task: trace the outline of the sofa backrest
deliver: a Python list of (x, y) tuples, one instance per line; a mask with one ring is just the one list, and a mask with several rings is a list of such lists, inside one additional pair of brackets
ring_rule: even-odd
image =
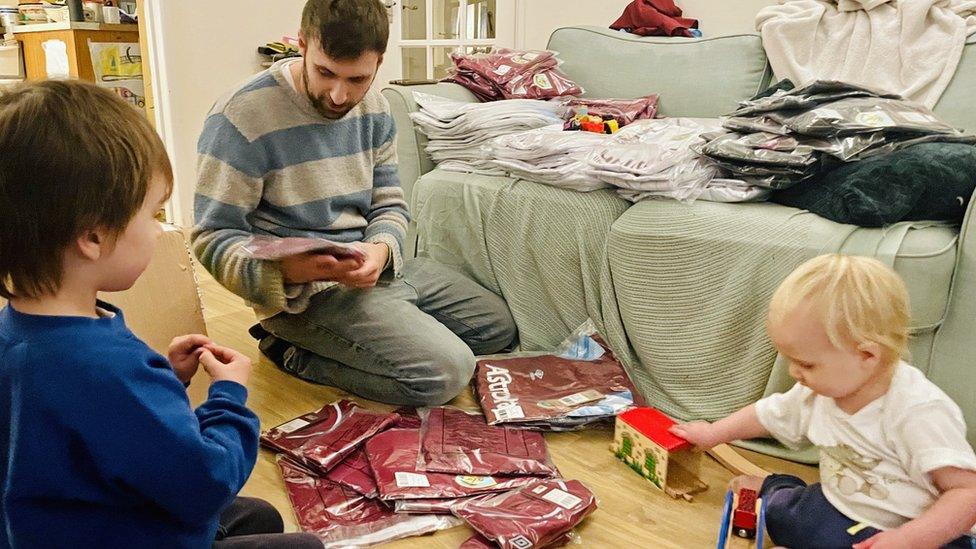
[(659, 111), (663, 116), (716, 117), (734, 110), (739, 101), (750, 98), (767, 86), (771, 76), (761, 40), (758, 35), (740, 35), (700, 39), (656, 37), (643, 37), (599, 27), (582, 26), (559, 28), (551, 35), (548, 48), (558, 52), (563, 61), (562, 70), (585, 89), (585, 96), (599, 98), (633, 98), (655, 93), (660, 95)]
[(948, 87), (933, 110), (943, 120), (959, 128), (972, 132), (976, 132), (976, 102), (973, 97), (976, 92), (976, 34), (969, 38), (965, 47), (958, 67)]

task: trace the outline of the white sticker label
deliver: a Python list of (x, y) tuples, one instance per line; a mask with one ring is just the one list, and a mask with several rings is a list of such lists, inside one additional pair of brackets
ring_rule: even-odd
[(571, 509), (579, 505), (582, 501), (580, 498), (559, 489), (553, 489), (543, 496), (542, 499), (552, 502), (566, 509)]
[(603, 395), (597, 391), (592, 389), (586, 391), (566, 396), (559, 399), (560, 403), (566, 406), (572, 406), (594, 401), (603, 398)]
[(406, 472), (395, 472), (395, 478), (397, 486), (401, 488), (426, 487), (430, 487), (430, 483), (426, 475), (422, 474)]
[(522, 59), (523, 58), (528, 61), (532, 61), (538, 58), (540, 54), (534, 53), (526, 53), (522, 55)]
[(818, 118), (833, 119), (841, 119), (843, 118), (839, 112), (835, 110), (826, 108), (818, 108), (813, 111)]
[(896, 124), (892, 118), (886, 113), (878, 111), (879, 112), (864, 112), (858, 113), (855, 117), (855, 121), (863, 125), (874, 127), (886, 127), (895, 126)]
[(287, 434), (302, 428), (310, 424), (309, 422), (301, 418), (297, 418), (279, 426), (274, 429), (278, 431)]
[(531, 540), (522, 535), (517, 535), (511, 539), (509, 544), (515, 549), (530, 549), (533, 545)]
[(495, 416), (497, 421), (508, 421), (516, 419), (521, 419), (525, 417), (523, 409), (518, 404), (513, 406), (508, 406), (501, 408), (497, 408), (493, 410)]
[(513, 68), (510, 66), (506, 65), (502, 65), (493, 71), (498, 75), (502, 76), (508, 73)]

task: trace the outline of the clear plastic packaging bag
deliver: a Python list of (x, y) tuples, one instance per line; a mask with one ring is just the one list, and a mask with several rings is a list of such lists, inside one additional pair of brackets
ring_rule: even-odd
[(421, 448), (417, 462), (417, 470), (468, 475), (524, 475), (555, 476), (558, 472), (550, 457), (545, 440), (540, 433), (489, 425), (480, 412), (468, 412), (454, 407), (438, 407), (419, 411), (423, 422), (421, 430)]
[(922, 105), (905, 100), (869, 97), (855, 97), (832, 102), (796, 114), (788, 113), (770, 113), (770, 117), (794, 131), (803, 135), (828, 137), (880, 131), (890, 132), (917, 133), (958, 134), (956, 129), (940, 120), (927, 108)]
[(362, 262), (366, 260), (366, 254), (362, 249), (353, 244), (341, 243), (321, 238), (311, 238), (289, 237), (284, 238), (261, 235), (250, 236), (244, 243), (243, 250), (256, 259), (276, 261), (292, 256), (309, 253), (333, 256), (338, 259), (352, 259)]
[(282, 474), (289, 499), (302, 530), (316, 535), (322, 540), (324, 549), (364, 547), (412, 536), (420, 535), (457, 526), (462, 522), (454, 517), (439, 515), (418, 515), (398, 514), (378, 500), (371, 499), (326, 479), (317, 477), (313, 472), (282, 456), (278, 456), (278, 464)]
[(604, 119), (613, 118), (619, 123), (620, 127), (626, 126), (637, 120), (644, 119), (652, 119), (656, 116), (659, 97), (656, 93), (648, 96), (632, 99), (600, 99), (564, 98), (555, 100), (563, 106), (564, 110), (561, 115), (565, 121), (579, 114), (586, 114), (600, 117)]
[(420, 429), (391, 429), (376, 435), (366, 442), (366, 453), (378, 490), (379, 498), (384, 500), (453, 499), (513, 489), (535, 481), (536, 477), (516, 477), (493, 475), (472, 475), (436, 472), (419, 470), (417, 464), (420, 445)]
[(553, 354), (527, 357), (507, 357), (503, 355), (483, 359), (478, 362), (472, 383), (478, 400), (490, 425), (505, 424), (544, 429), (551, 424), (553, 428), (584, 427), (589, 419), (594, 421), (609, 418), (635, 405), (635, 395), (639, 406), (643, 402), (621, 363), (598, 334), (592, 321), (588, 320), (564, 341)]
[(393, 425), (398, 419), (399, 415), (379, 413), (366, 410), (347, 400), (340, 400), (311, 413), (305, 414), (273, 428), (262, 434), (260, 442), (271, 449), (286, 454), (306, 467), (320, 474), (326, 474), (348, 456), (373, 435)]
[(520, 549), (544, 547), (562, 538), (597, 508), (597, 501), (593, 493), (579, 481), (554, 479), (541, 481), (519, 489), (476, 501), (462, 502), (452, 509), (455, 515), (465, 520), (476, 532), (502, 549)]

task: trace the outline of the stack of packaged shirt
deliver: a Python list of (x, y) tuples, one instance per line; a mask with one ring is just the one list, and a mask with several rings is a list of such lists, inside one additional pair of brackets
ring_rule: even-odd
[(548, 99), (564, 96), (574, 96), (583, 94), (584, 90), (558, 69), (560, 62), (555, 51), (523, 51), (504, 48), (494, 48), (490, 52), (464, 55), (456, 53), (450, 54), (455, 66), (451, 70), (452, 74), (445, 80), (457, 83), (472, 91), (481, 101), (493, 101), (503, 99)]
[(903, 99), (899, 96), (841, 82), (817, 81), (798, 89), (792, 89), (792, 83), (785, 81), (776, 85), (773, 94), (744, 102), (722, 122), (725, 130), (706, 134), (704, 144), (695, 144), (694, 148), (739, 178), (753, 185), (771, 189), (784, 189), (844, 162), (852, 162), (920, 143), (933, 141), (973, 143), (976, 138), (962, 133), (941, 121), (926, 107)]
[(602, 147), (593, 150), (585, 159), (587, 166), (586, 173), (619, 189), (624, 198), (635, 201), (651, 197), (666, 197), (686, 201), (691, 201), (701, 198), (715, 201), (738, 202), (763, 199), (768, 193), (738, 179), (729, 179), (721, 166), (697, 152), (693, 147), (704, 142), (702, 135), (722, 129), (719, 119), (669, 118), (656, 120), (639, 120), (621, 130)]
[(440, 168), (451, 171), (478, 173), (486, 175), (504, 175), (506, 171), (489, 160), (489, 144), (492, 139), (505, 135), (561, 123), (562, 119), (558, 116), (559, 105), (545, 101), (524, 99), (481, 103), (465, 103), (414, 91), (414, 97), (421, 110), (409, 114), (419, 131), (428, 137), (427, 151)]
[(616, 415), (643, 403), (621, 363), (596, 332), (592, 321), (588, 321), (562, 343), (555, 353), (536, 356), (487, 358), (479, 361), (472, 382), (476, 396), (490, 425), (504, 424), (516, 428), (551, 431), (567, 431), (611, 422)]
[(564, 188), (585, 192), (607, 187), (608, 184), (587, 173), (582, 159), (590, 150), (603, 145), (609, 140), (610, 135), (576, 131), (563, 131), (563, 124), (558, 124), (537, 129), (505, 135), (492, 140), (488, 146), (488, 156), (493, 164), (510, 176)]
[(297, 519), (304, 531), (316, 534), (327, 548), (369, 545), (448, 528), (467, 522), (476, 530), (484, 547), (545, 547), (559, 542), (597, 506), (594, 495), (579, 482), (561, 479), (540, 433), (489, 425), (481, 414), (448, 407), (421, 409), (419, 414), (403, 409), (391, 414), (367, 411), (348, 401), (340, 401), (272, 428), (262, 435), (262, 444), (280, 453), (277, 458)]

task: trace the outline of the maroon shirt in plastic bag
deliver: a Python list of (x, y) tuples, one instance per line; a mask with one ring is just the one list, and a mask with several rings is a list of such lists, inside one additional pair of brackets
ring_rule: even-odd
[[(497, 549), (499, 546), (479, 534), (476, 534), (464, 542), (458, 549)], [(574, 537), (572, 533), (567, 533), (549, 544), (545, 545), (545, 549), (552, 549), (565, 546), (573, 541)]]
[(452, 59), (455, 65), (454, 74), (448, 79), (469, 89), (483, 101), (502, 99), (549, 99), (557, 97), (581, 95), (584, 91), (565, 74), (558, 69), (559, 62), (554, 51), (527, 51), (496, 48), (490, 52), (470, 55), (452, 54)]
[(521, 549), (545, 547), (559, 539), (577, 525), (598, 506), (592, 492), (577, 480), (542, 480), (515, 491), (508, 492), (489, 498), (459, 504), (454, 509), (454, 513), (465, 521), (480, 534), (503, 549)]
[(327, 472), (325, 478), (352, 489), (369, 498), (376, 498), (378, 494), (378, 489), (363, 447), (359, 447), (342, 461)]
[(540, 433), (488, 425), (482, 415), (448, 407), (440, 407), (427, 410), (422, 429), (422, 449), (417, 468), (426, 471), (476, 475), (531, 475), (554, 476), (557, 471), (549, 456), (545, 440)]
[(682, 17), (682, 10), (676, 6), (673, 0), (635, 0), (627, 6), (622, 14), (609, 28), (616, 30), (624, 29), (634, 34), (645, 36), (676, 36), (693, 37), (688, 29), (698, 28), (698, 20)]
[(314, 471), (324, 474), (342, 461), (366, 440), (378, 432), (391, 426), (400, 417), (394, 413), (379, 413), (366, 410), (347, 400), (342, 400), (325, 406), (318, 411), (306, 414), (271, 429), (261, 436), (262, 443), (272, 449), (286, 454)]
[(391, 429), (373, 436), (366, 444), (366, 452), (379, 493), (380, 499), (388, 500), (434, 498), (459, 498), (517, 488), (538, 480), (536, 477), (526, 476), (519, 477), (460, 474), (418, 471), (417, 462), (420, 444), (420, 429)]
[(609, 394), (630, 390), (638, 406), (642, 404), (642, 399), (626, 373), (625, 369), (606, 344), (597, 336), (591, 336), (606, 352), (596, 360), (577, 360), (548, 355), (538, 357), (482, 360), (477, 363), (476, 372), (472, 382), (479, 402), (490, 424), (544, 421), (559, 418), (580, 407), (597, 402)]
[(365, 546), (410, 536), (414, 536), (452, 527), (458, 524), (441, 516), (397, 514), (378, 500), (368, 498), (352, 490), (317, 476), (311, 471), (283, 457), (279, 457), (278, 462), (296, 517), (303, 531), (316, 534), (323, 540), (325, 547)]

